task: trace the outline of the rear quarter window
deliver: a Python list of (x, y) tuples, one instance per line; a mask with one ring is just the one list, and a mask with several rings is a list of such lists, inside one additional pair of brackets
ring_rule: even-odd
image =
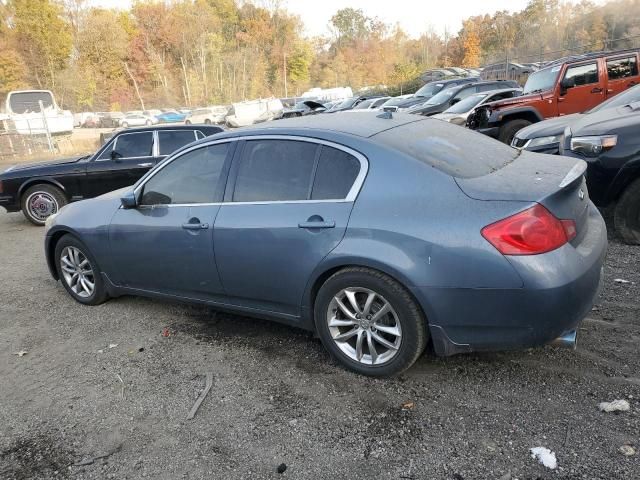
[(459, 178), (473, 178), (483, 176), (495, 172), (513, 161), (518, 156), (518, 151), (502, 143), (476, 132), (433, 119), (426, 119), (386, 130), (376, 135), (371, 139), (407, 155), (446, 174)]

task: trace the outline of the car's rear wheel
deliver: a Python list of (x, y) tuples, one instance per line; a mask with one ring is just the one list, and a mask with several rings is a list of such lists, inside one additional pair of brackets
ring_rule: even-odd
[(623, 193), (617, 202), (614, 213), (614, 222), (616, 230), (625, 243), (636, 245), (640, 244), (640, 177), (630, 184)]
[(517, 119), (506, 122), (501, 128), (498, 139), (505, 144), (510, 145), (517, 132), (523, 128), (532, 124), (530, 121), (522, 119)]
[(43, 226), (48, 217), (58, 212), (68, 201), (64, 193), (58, 188), (52, 185), (46, 184), (39, 184), (28, 188), (21, 198), (21, 205), (22, 211), (26, 218), (32, 223), (39, 226)]
[(88, 248), (78, 239), (71, 235), (65, 235), (58, 242), (55, 249), (55, 260), (59, 278), (67, 291), (77, 302), (87, 305), (97, 305), (104, 302), (108, 298), (108, 294), (100, 273), (98, 265)]
[(425, 319), (414, 299), (402, 285), (383, 273), (365, 268), (354, 267), (342, 270), (331, 276), (321, 287), (316, 298), (314, 310), (316, 328), (325, 347), (334, 358), (345, 367), (358, 373), (371, 376), (388, 376), (397, 374), (409, 368), (424, 351), (428, 338)]

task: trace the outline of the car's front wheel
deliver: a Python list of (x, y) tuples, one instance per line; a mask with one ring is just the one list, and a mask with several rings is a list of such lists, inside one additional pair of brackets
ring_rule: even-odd
[(21, 204), (22, 212), (29, 221), (35, 225), (40, 226), (44, 225), (48, 217), (58, 212), (68, 201), (64, 193), (58, 188), (52, 185), (46, 184), (39, 184), (29, 188), (22, 196)]
[(77, 302), (87, 305), (97, 305), (104, 302), (108, 298), (108, 294), (100, 273), (97, 262), (84, 244), (73, 235), (64, 235), (57, 244), (55, 251), (55, 260), (59, 278), (67, 291)]
[(640, 244), (640, 179), (637, 179), (629, 185), (621, 196), (616, 205), (614, 215), (614, 222), (616, 230), (625, 242), (629, 244), (636, 245)]
[(325, 347), (333, 357), (350, 370), (370, 376), (388, 376), (398, 374), (410, 367), (424, 351), (428, 338), (426, 323), (423, 314), (413, 298), (403, 286), (383, 273), (365, 268), (354, 267), (342, 270), (331, 276), (320, 289), (316, 298), (314, 310), (316, 328)]
[(530, 121), (522, 119), (516, 119), (506, 122), (500, 129), (498, 140), (510, 146), (517, 132), (522, 129), (532, 124)]

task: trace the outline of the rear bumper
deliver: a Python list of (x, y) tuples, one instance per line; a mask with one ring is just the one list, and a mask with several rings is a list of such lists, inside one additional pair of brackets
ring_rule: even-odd
[(548, 254), (508, 258), (523, 280), (524, 288), (507, 289), (414, 288), (413, 293), (422, 305), (429, 320), (431, 333), (436, 354), (443, 356), (473, 351), (521, 349), (547, 344), (568, 332), (576, 329), (591, 309), (600, 291), (601, 273), (607, 249), (606, 227), (597, 209), (591, 205), (588, 232), (578, 246), (568, 244)]

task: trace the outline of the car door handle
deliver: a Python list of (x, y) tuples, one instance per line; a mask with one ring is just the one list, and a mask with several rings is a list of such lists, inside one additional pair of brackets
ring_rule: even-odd
[(596, 87), (591, 90), (591, 93), (602, 93), (604, 89)]
[(335, 221), (309, 221), (305, 222), (298, 223), (299, 228), (310, 229), (320, 229), (335, 228)]
[(153, 162), (149, 162), (145, 163), (139, 163), (138, 166), (146, 168), (148, 167), (152, 167), (154, 165)]
[(209, 228), (209, 224), (207, 223), (184, 223), (183, 225), (182, 223), (182, 228), (188, 230), (205, 230)]

